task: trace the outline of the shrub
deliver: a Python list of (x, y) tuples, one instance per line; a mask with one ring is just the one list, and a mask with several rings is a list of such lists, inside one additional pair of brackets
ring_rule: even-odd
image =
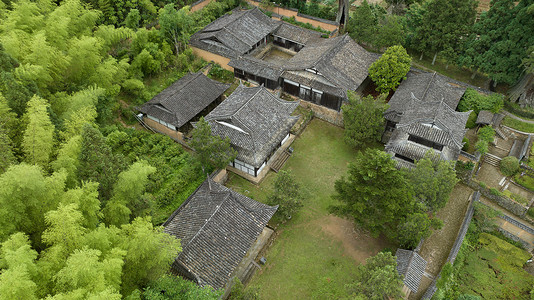
[(497, 196), (502, 196), (503, 194), (498, 190), (494, 188), (491, 188), (490, 191), (491, 194)]
[(487, 186), (485, 182), (479, 182), (479, 186), (482, 188), (486, 188)]
[(500, 169), (503, 175), (508, 176), (512, 176), (519, 172), (519, 162), (517, 158), (512, 156), (508, 156), (508, 157), (503, 158), (500, 163)]
[(211, 68), (208, 74), (208, 77), (214, 79), (225, 82), (232, 82), (234, 78), (234, 74), (231, 72), (223, 68), (218, 64), (214, 64)]
[(469, 149), (470, 143), (468, 138), (466, 137), (464, 137), (462, 141), (464, 144), (462, 148), (462, 150), (467, 152)]
[(528, 209), (527, 214), (529, 216), (533, 218), (534, 218), (534, 207), (532, 207)]
[(477, 114), (482, 110), (488, 110), (494, 113), (496, 113), (502, 109), (504, 105), (504, 96), (500, 94), (496, 94), (484, 95), (473, 89), (468, 88), (461, 99), (458, 105), (458, 110), (463, 112), (467, 111), (472, 110)]
[(478, 115), (474, 110), (473, 112), (471, 112), (469, 116), (466, 124), (466, 128), (470, 128), (469, 129), (476, 127), (476, 122)]

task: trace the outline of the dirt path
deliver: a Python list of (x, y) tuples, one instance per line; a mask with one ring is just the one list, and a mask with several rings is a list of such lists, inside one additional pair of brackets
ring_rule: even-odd
[(378, 240), (372, 237), (369, 233), (359, 230), (355, 227), (354, 222), (347, 219), (343, 219), (334, 215), (330, 215), (318, 220), (320, 223), (323, 231), (342, 243), (344, 249), (344, 253), (360, 263), (364, 263), (367, 258), (377, 254), (382, 249), (389, 246), (385, 238), (381, 236)]
[[(433, 276), (437, 276), (440, 270), (446, 261), (448, 256), (457, 236), (463, 222), (465, 214), (469, 204), (469, 199), (473, 191), (465, 185), (461, 184), (457, 184), (453, 190), (446, 206), (437, 213), (437, 217), (442, 220), (444, 225), (442, 229), (435, 232), (423, 242), (421, 249), (419, 253), (428, 263), (425, 271), (429, 273)], [(417, 294), (411, 294), (409, 299), (420, 299), (430, 284), (430, 280), (422, 280)]]

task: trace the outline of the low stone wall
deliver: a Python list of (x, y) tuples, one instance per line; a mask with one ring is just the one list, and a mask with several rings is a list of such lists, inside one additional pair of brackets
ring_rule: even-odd
[(320, 105), (315, 104), (301, 99), (300, 104), (302, 107), (309, 108), (313, 111), (315, 117), (316, 117), (337, 126), (342, 127), (344, 126), (343, 121), (343, 117), (342, 112), (338, 112)]
[(190, 7), (190, 12), (194, 12), (200, 10), (210, 3), (215, 1), (217, 0), (201, 0), (194, 2)]
[(234, 68), (227, 65), (230, 61), (230, 59), (210, 52), (191, 46), (192, 51), (195, 55), (200, 57), (209, 62), (214, 62), (218, 64), (223, 68), (229, 71), (234, 72)]
[(331, 32), (337, 30), (340, 25), (336, 22), (332, 21), (299, 13), (297, 9), (280, 7), (278, 6), (271, 6), (267, 7), (262, 5), (260, 1), (256, 0), (245, 0), (251, 5), (259, 7), (264, 10), (270, 11), (278, 15), (286, 17), (294, 17), (296, 21), (304, 23), (309, 23), (314, 26)]
[(214, 173), (210, 176), (212, 179), (212, 180), (222, 185), (224, 185), (226, 182), (228, 178), (228, 174), (226, 169), (221, 169), (213, 172)]
[(528, 208), (503, 195), (496, 195), (490, 191), (487, 187), (483, 187), (475, 180), (469, 180), (471, 181), (463, 182), (473, 189), (481, 192), (481, 194), (502, 207), (521, 218), (526, 220), (525, 215), (528, 209)]

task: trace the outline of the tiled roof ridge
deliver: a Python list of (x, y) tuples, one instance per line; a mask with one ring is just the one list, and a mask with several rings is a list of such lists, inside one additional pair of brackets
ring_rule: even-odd
[(188, 85), (192, 83), (196, 78), (202, 74), (199, 70), (198, 72), (192, 73), (190, 72), (181, 78), (180, 79), (184, 78), (186, 76), (191, 75), (191, 77), (186, 79), (186, 80), (182, 87), (178, 90), (173, 92), (172, 94), (165, 98), (156, 102), (150, 103), (151, 102), (147, 102), (147, 104), (158, 104), (170, 111), (171, 110), (162, 103), (165, 102), (172, 97), (178, 93), (182, 90)]
[[(182, 245), (182, 249), (187, 247), (203, 230), (203, 229), (209, 222), (213, 217), (219, 210), (223, 205), (229, 198), (231, 196), (231, 192), (229, 191), (225, 191), (227, 194), (223, 201), (222, 201), (212, 213), (209, 218), (208, 218), (197, 232), (189, 241), (186, 245)], [(208, 196), (213, 192), (211, 190), (207, 192)], [(223, 193), (219, 193), (217, 194), (221, 194)]]
[(346, 38), (348, 35), (349, 34), (345, 34), (339, 38), (339, 40), (332, 44), (327, 50), (322, 53), (318, 59), (314, 62), (313, 66), (314, 68), (323, 60), (326, 55), (330, 55), (333, 53), (330, 53), (336, 49), (339, 51), (339, 45), (347, 42)]
[(430, 87), (436, 76), (437, 72), (434, 72), (432, 75), (432, 76), (427, 84), (427, 86), (426, 86), (423, 94), (421, 98), (421, 100), (424, 100), (430, 88)]

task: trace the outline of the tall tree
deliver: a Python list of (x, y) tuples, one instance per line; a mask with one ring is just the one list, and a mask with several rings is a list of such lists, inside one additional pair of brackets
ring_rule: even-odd
[(26, 115), (28, 120), (28, 124), (24, 133), (22, 146), (26, 156), (26, 161), (32, 164), (36, 164), (41, 166), (46, 167), (50, 159), (54, 144), (54, 126), (51, 121), (47, 111), (48, 107), (48, 103), (43, 99), (35, 95), (28, 103), (28, 109)]
[(54, 176), (45, 178), (42, 174), (40, 167), (23, 164), (11, 166), (5, 173), (0, 176), (0, 240), (4, 240), (8, 236), (13, 233), (19, 231), (28, 234), (31, 238), (34, 245), (40, 245), (40, 235), (45, 228), (44, 213), (56, 208), (64, 189), (65, 174), (57, 173)]
[(275, 180), (273, 192), (267, 197), (267, 200), (270, 205), (279, 205), (277, 212), (277, 214), (289, 219), (292, 215), (297, 213), (303, 206), (302, 201), (304, 197), (303, 193), (299, 185), (290, 171), (281, 170), (278, 174)]
[(207, 172), (209, 167), (220, 168), (224, 168), (230, 161), (234, 160), (237, 155), (236, 150), (232, 148), (229, 137), (223, 139), (217, 136), (212, 135), (209, 123), (202, 117), (199, 122), (196, 123), (196, 128), (193, 130), (190, 145), (195, 151), (204, 171)]
[(410, 70), (411, 58), (403, 47), (399, 45), (396, 45), (388, 48), (384, 54), (369, 67), (369, 76), (377, 86), (377, 90), (381, 93), (388, 93), (392, 90), (395, 91), (401, 80), (405, 79), (408, 72)]
[(414, 168), (410, 170), (404, 170), (409, 181), (413, 188), (415, 197), (425, 205), (427, 211), (435, 212), (445, 206), (454, 187), (458, 181), (455, 170), (452, 162), (439, 160), (434, 152), (428, 152), (425, 157), (417, 161)]
[(387, 110), (388, 106), (385, 102), (385, 95), (382, 95), (375, 99), (370, 95), (363, 97), (358, 96), (354, 93), (349, 93), (349, 103), (342, 106), (344, 129), (344, 138), (346, 143), (355, 148), (359, 148), (370, 143), (380, 141), (380, 139), (385, 127), (385, 120), (382, 114)]
[(443, 51), (454, 52), (458, 50), (461, 42), (470, 33), (470, 29), (475, 20), (477, 3), (475, 0), (431, 0), (422, 12), (422, 18), (420, 24), (415, 33), (415, 42), (420, 45), (420, 49), (432, 52), (434, 55), (433, 65), (438, 54)]
[(143, 216), (143, 211), (150, 207), (150, 204), (142, 203), (143, 201), (142, 196), (149, 181), (148, 177), (157, 170), (144, 161), (138, 161), (130, 166), (127, 170), (118, 175), (118, 179), (113, 190), (113, 197), (108, 201), (104, 211), (107, 224), (118, 226), (129, 223), (132, 212), (134, 213), (134, 217)]
[(352, 38), (356, 41), (360, 43), (372, 44), (379, 20), (379, 16), (377, 14), (377, 9), (373, 7), (365, 0), (352, 12), (347, 25), (347, 30)]
[(352, 216), (356, 223), (369, 230), (374, 236), (382, 232), (391, 236), (396, 230), (397, 225), (404, 221), (404, 216), (414, 211), (416, 207), (410, 185), (401, 172), (396, 169), (396, 165), (388, 153), (375, 149), (367, 149), (356, 155), (355, 161), (350, 164), (347, 177), (343, 177), (335, 182), (336, 194), (332, 197), (341, 204), (331, 207), (332, 212)]
[(523, 71), (521, 67), (522, 61), (529, 55), (528, 48), (534, 44), (534, 13), (529, 8), (533, 1), (528, 0), (521, 0), (516, 6), (516, 2), (512, 0), (495, 0), (491, 2), (490, 10), (482, 14), (479, 21), (473, 27), (473, 33), (470, 38), (466, 40), (460, 59), (461, 64), (481, 71), (487, 74), (495, 83), (500, 82), (511, 84), (515, 83)]
[(99, 196), (104, 200), (110, 199), (112, 187), (123, 167), (122, 163), (118, 157), (113, 155), (111, 149), (106, 143), (105, 139), (100, 131), (92, 125), (85, 124), (81, 135), (82, 139), (81, 144), (81, 148), (79, 156), (79, 164), (77, 176), (79, 180), (86, 181), (99, 182)]
[(189, 38), (192, 32), (191, 31), (194, 27), (193, 20), (189, 12), (189, 7), (184, 7), (179, 10), (176, 10), (173, 3), (168, 3), (159, 13), (159, 23), (161, 27), (161, 31), (164, 35), (175, 47), (176, 55), (178, 55), (185, 47), (189, 41)]
[(367, 299), (377, 300), (402, 298), (402, 282), (401, 277), (398, 273), (396, 266), (397, 266), (396, 258), (389, 252), (380, 252), (376, 255), (368, 258), (365, 264), (358, 265), (354, 283), (348, 285), (349, 289), (353, 291), (353, 297), (363, 297)]

